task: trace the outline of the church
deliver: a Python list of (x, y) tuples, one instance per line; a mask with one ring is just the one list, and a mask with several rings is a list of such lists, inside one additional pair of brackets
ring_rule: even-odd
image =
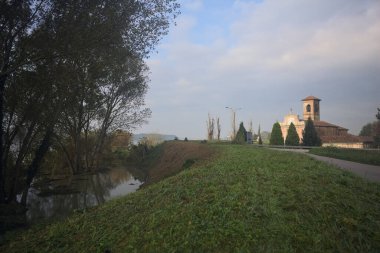
[(284, 121), (280, 122), (281, 130), (285, 141), (287, 135), (288, 129), (291, 123), (295, 125), (297, 132), (301, 142), (302, 142), (302, 133), (305, 127), (305, 122), (308, 118), (312, 119), (317, 132), (322, 141), (322, 146), (332, 146), (344, 148), (367, 148), (373, 142), (372, 138), (356, 136), (348, 133), (348, 129), (340, 126), (335, 125), (325, 121), (320, 121), (320, 103), (321, 99), (313, 96), (309, 96), (302, 100), (303, 104), (303, 119), (300, 119), (299, 115), (297, 115), (292, 112), (284, 117)]

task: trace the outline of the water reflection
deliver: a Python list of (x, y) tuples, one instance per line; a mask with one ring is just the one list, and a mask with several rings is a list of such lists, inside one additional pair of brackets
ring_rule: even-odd
[(95, 174), (76, 176), (70, 178), (47, 181), (43, 178), (36, 179), (33, 187), (29, 189), (27, 200), (28, 211), (26, 214), (28, 221), (32, 223), (45, 219), (61, 219), (66, 217), (71, 214), (74, 210), (95, 206), (103, 203), (115, 197), (125, 195), (138, 189), (142, 182), (134, 178), (125, 168), (115, 168), (108, 171)]

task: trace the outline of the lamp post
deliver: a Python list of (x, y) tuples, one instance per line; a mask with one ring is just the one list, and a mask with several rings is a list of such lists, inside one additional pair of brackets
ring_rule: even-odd
[(243, 108), (234, 108), (226, 106), (225, 108), (228, 109), (230, 109), (232, 113), (232, 128), (233, 132), (231, 138), (231, 140), (234, 140), (236, 136), (236, 112), (237, 110), (241, 110)]

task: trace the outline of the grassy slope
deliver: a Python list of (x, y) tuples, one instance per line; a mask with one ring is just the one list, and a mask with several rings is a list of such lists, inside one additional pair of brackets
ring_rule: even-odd
[(210, 148), (210, 145), (206, 145), (198, 143), (193, 142), (173, 141), (169, 141), (171, 142), (166, 142), (155, 147), (151, 152), (148, 158), (143, 164), (143, 167), (147, 168), (147, 177), (145, 183), (147, 185), (158, 182), (167, 177), (172, 176), (178, 173), (184, 169), (194, 164), (201, 162), (210, 158), (215, 154), (214, 149)]
[(77, 214), (63, 223), (58, 223), (45, 227), (35, 227), (12, 238), (12, 242), (0, 251), (21, 252), (102, 252), (107, 248), (115, 252), (206, 252), (309, 252), (376, 252), (380, 251), (380, 185), (367, 182), (348, 173), (333, 168), (302, 155), (241, 146), (224, 146), (218, 147), (222, 153), (219, 158), (192, 169), (183, 172), (125, 197), (112, 201), (85, 214)]
[(329, 157), (346, 160), (361, 163), (373, 165), (380, 165), (380, 151), (376, 150), (362, 150), (344, 149), (340, 149), (332, 147), (326, 147), (324, 148), (314, 148), (310, 150), (310, 153), (317, 155), (319, 155)]

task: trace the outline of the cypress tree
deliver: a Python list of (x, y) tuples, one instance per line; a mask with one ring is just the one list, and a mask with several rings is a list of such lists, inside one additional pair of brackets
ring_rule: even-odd
[(244, 144), (246, 142), (247, 136), (247, 132), (243, 124), (243, 122), (241, 122), (239, 128), (239, 129), (236, 135), (235, 140), (234, 142), (240, 144)]
[(303, 132), (303, 136), (302, 141), (304, 146), (321, 146), (321, 141), (315, 128), (314, 125), (314, 124), (310, 117), (306, 122), (305, 128)]
[(298, 146), (299, 144), (299, 137), (294, 124), (292, 123), (291, 123), (288, 130), (287, 135), (285, 142), (286, 145), (293, 146)]
[(277, 122), (273, 125), (270, 140), (270, 145), (283, 145), (284, 143), (284, 139), (282, 133), (280, 124)]

